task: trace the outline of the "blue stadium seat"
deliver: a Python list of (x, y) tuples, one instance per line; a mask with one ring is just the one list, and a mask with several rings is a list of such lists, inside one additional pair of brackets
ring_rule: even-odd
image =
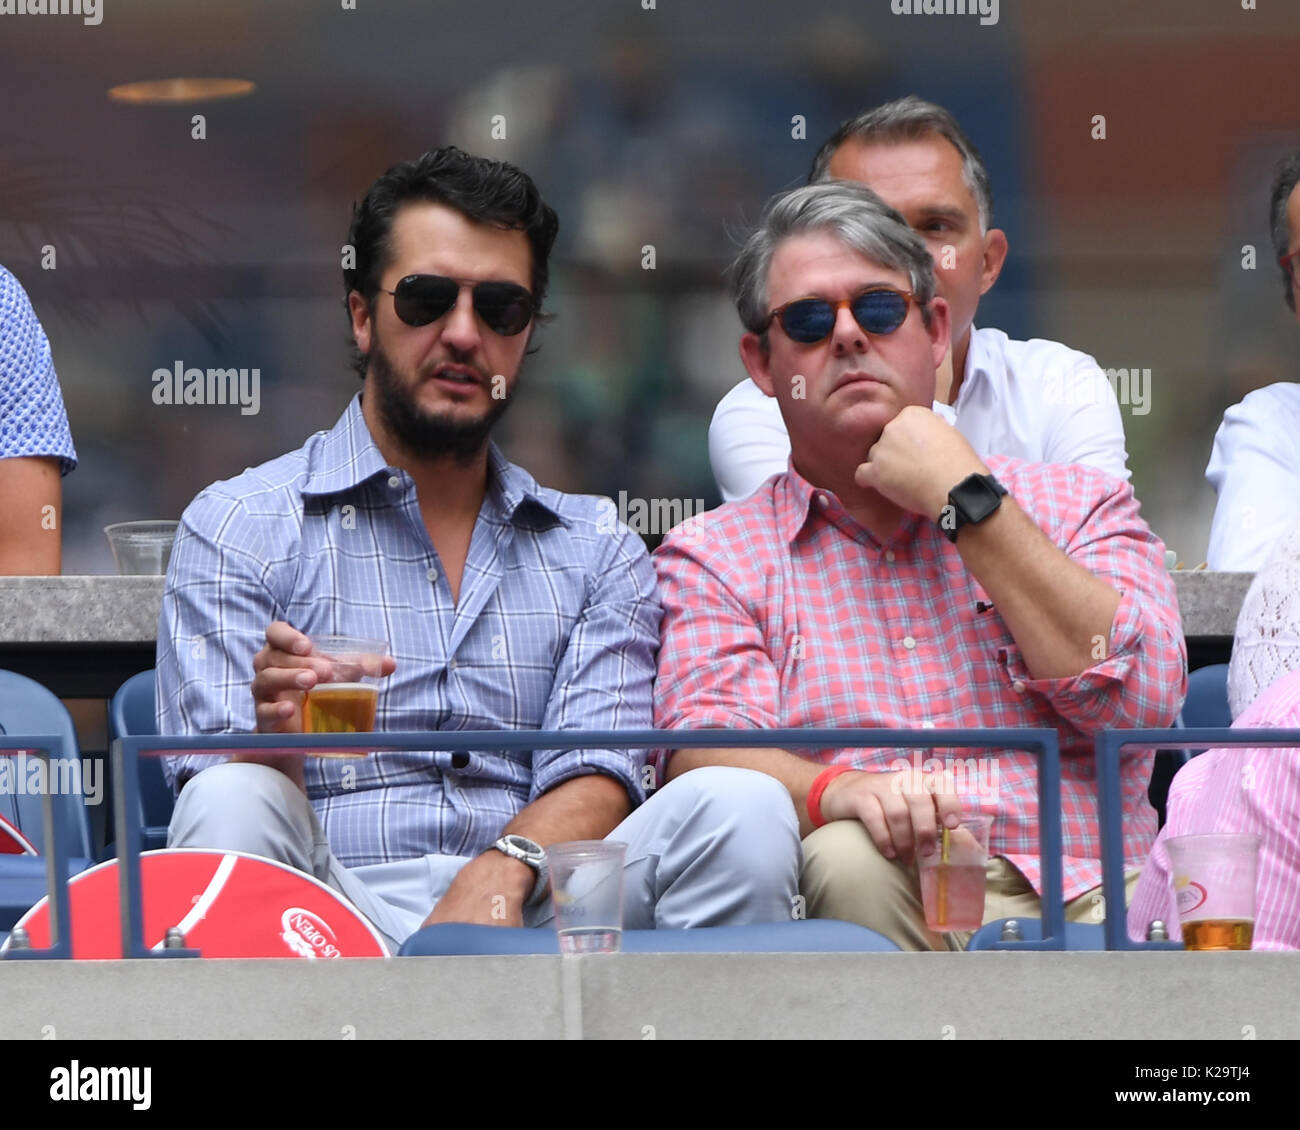
[[(26, 676), (0, 669), (0, 733), (16, 735), (47, 735), (62, 738), (64, 760), (80, 759), (74, 721), (58, 698), (44, 686)], [(0, 860), (0, 930), (7, 930), (20, 916), (46, 894), (45, 858), (34, 856), (7, 856)], [(69, 874), (84, 870), (91, 862), (91, 830), (79, 773), (75, 789), (55, 791), (48, 799), (61, 809), (72, 840), (64, 848), (69, 858)], [(11, 821), (38, 850), (45, 851), (44, 797), (13, 791), (0, 792), (0, 815)]]
[[(688, 929), (630, 930), (622, 932), (622, 949), (624, 953), (841, 952), (898, 952), (899, 947), (881, 935), (861, 926), (827, 918), (772, 923)], [(455, 923), (445, 923), (425, 927), (409, 937), (399, 950), (399, 956), (559, 954), (557, 935), (552, 928), (501, 927)]]
[[(122, 684), (109, 704), (108, 737), (110, 744), (119, 737), (130, 735), (156, 735), (155, 672), (150, 669), (131, 677)], [(168, 829), (174, 805), (174, 797), (164, 775), (161, 758), (153, 756), (143, 756), (138, 759), (139, 776), (141, 851), (166, 847)]]
[(1233, 721), (1228, 701), (1227, 686), (1228, 664), (1216, 664), (1196, 669), (1189, 673), (1186, 699), (1181, 712), (1178, 725), (1189, 728), (1198, 727), (1230, 727)]
[[(1005, 918), (987, 923), (972, 935), (966, 947), (968, 951), (988, 950), (998, 948), (995, 944), (1001, 941), (1004, 924), (1009, 921), (1018, 922), (1021, 932), (1021, 941), (1037, 941), (1042, 939), (1041, 921), (1036, 918)], [(1104, 929), (1101, 924), (1066, 922), (1065, 927), (1065, 949), (1071, 951), (1106, 950)]]
[[(1214, 664), (1189, 672), (1186, 698), (1175, 724), (1177, 728), (1213, 727), (1229, 727), (1233, 723), (1227, 696), (1227, 664)], [(1148, 797), (1159, 816), (1159, 826), (1163, 827), (1168, 790), (1176, 772), (1201, 750), (1163, 749), (1156, 752)]]

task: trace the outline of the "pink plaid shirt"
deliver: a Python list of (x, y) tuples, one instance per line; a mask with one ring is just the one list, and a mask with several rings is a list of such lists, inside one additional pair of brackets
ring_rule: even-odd
[[(792, 468), (742, 502), (726, 505), (671, 531), (655, 555), (665, 609), (658, 666), (655, 718), (657, 727), (1055, 727), (1061, 742), (1065, 896), (1073, 898), (1101, 883), (1092, 736), (1103, 728), (1171, 725), (1185, 690), (1185, 648), (1175, 591), (1163, 561), (1163, 546), (1142, 520), (1130, 486), (1090, 468), (990, 457), (987, 463), (1018, 503), (1063, 552), (1122, 593), (1107, 648), (1098, 641), (1098, 662), (1075, 678), (1034, 680), (1010, 633), (944, 533), (931, 520), (909, 514), (883, 543), (848, 515), (834, 494), (814, 488)], [(1039, 888), (1036, 759), (1022, 750), (969, 751), (953, 765), (957, 790), (995, 818), (991, 846)], [(1134, 868), (1140, 867), (1156, 833), (1156, 817), (1146, 798), (1152, 755), (1134, 752), (1124, 760), (1125, 853)], [(958, 751), (826, 750), (802, 751), (819, 761), (885, 771)]]
[[(1258, 950), (1300, 949), (1300, 750), (1233, 748), (1207, 751), (1184, 766), (1173, 779), (1168, 798), (1168, 817), (1142, 873), (1127, 920), (1131, 938), (1145, 941), (1148, 924), (1156, 918), (1166, 922), (1171, 939), (1180, 939), (1179, 917), (1170, 880), (1171, 867), (1164, 842), (1170, 836), (1223, 833), (1254, 833), (1261, 837), (1256, 889), (1256, 919), (1252, 948)], [(1292, 672), (1272, 684), (1232, 723), (1234, 728), (1300, 728), (1300, 672)]]

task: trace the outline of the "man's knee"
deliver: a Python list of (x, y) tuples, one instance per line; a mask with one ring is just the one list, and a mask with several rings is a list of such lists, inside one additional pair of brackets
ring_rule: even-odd
[(688, 772), (670, 782), (657, 795), (672, 796), (676, 804), (720, 827), (735, 826), (749, 832), (756, 830), (766, 838), (784, 842), (798, 839), (798, 820), (788, 790), (776, 779), (759, 771), (727, 766), (706, 766)]
[(897, 884), (905, 878), (898, 865), (882, 856), (864, 825), (859, 820), (836, 820), (814, 830), (803, 841), (804, 868), (801, 886), (805, 894), (812, 898), (814, 887), (818, 896), (826, 896), (833, 888), (850, 887), (858, 891), (869, 892)]
[(310, 826), (309, 806), (305, 796), (291, 780), (277, 769), (261, 764), (227, 762), (206, 768), (190, 779), (182, 789), (176, 804), (169, 831), (169, 846), (189, 846), (256, 850), (267, 834), (288, 829), (301, 836)]
[(684, 773), (660, 790), (657, 799), (680, 817), (680, 829), (688, 838), (699, 837), (701, 854), (720, 862), (726, 858), (728, 867), (741, 866), (747, 874), (792, 890), (797, 877), (800, 845), (797, 815), (787, 789), (773, 777), (755, 770), (721, 766), (707, 766)]
[(207, 768), (190, 778), (180, 792), (176, 807), (198, 803), (223, 807), (228, 804), (281, 803), (294, 800), (292, 794), (301, 792), (285, 774), (269, 766), (255, 763), (225, 762)]

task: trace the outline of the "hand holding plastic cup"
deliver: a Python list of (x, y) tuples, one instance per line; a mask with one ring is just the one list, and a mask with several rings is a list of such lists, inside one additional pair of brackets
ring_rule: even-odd
[(1255, 915), (1256, 879), (1260, 838), (1250, 834), (1217, 834), (1170, 837), (1165, 842), (1171, 865), (1171, 875), (1184, 945), (1187, 950), (1249, 950), (1252, 944)]
[(621, 948), (623, 917), (623, 873), (627, 845), (622, 841), (574, 841), (552, 844), (545, 849), (549, 871), (555, 920), (561, 954), (568, 955), (618, 952)]
[(165, 575), (167, 570), (179, 523), (175, 521), (150, 521), (119, 522), (103, 528), (109, 541), (118, 575)]
[(955, 829), (941, 828), (936, 851), (928, 856), (916, 855), (927, 928), (936, 933), (978, 930), (983, 923), (986, 883), (986, 864), (992, 815), (963, 815), (961, 824)]
[[(375, 723), (382, 658), (388, 654), (388, 644), (384, 640), (342, 636), (312, 636), (312, 654), (332, 660), (333, 670), (329, 677), (321, 679), (305, 693), (302, 712), (304, 733), (373, 732)], [(365, 752), (319, 751), (317, 757), (364, 757)]]

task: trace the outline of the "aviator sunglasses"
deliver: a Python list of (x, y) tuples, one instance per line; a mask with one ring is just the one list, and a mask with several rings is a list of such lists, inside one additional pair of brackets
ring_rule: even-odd
[(512, 282), (460, 280), (437, 275), (417, 274), (403, 277), (392, 291), (381, 288), (381, 292), (394, 296), (394, 311), (404, 323), (414, 327), (425, 326), (440, 318), (455, 306), (462, 285), (472, 286), (473, 309), (488, 328), (500, 336), (514, 336), (525, 329), (535, 313), (533, 296), (526, 288)]
[(833, 301), (818, 297), (807, 297), (794, 300), (770, 312), (764, 330), (778, 319), (787, 336), (800, 344), (813, 344), (823, 341), (832, 333), (840, 309), (847, 305), (860, 328), (869, 334), (887, 335), (897, 330), (906, 319), (910, 304), (915, 300), (914, 294), (883, 286), (877, 286), (865, 290), (850, 298)]

